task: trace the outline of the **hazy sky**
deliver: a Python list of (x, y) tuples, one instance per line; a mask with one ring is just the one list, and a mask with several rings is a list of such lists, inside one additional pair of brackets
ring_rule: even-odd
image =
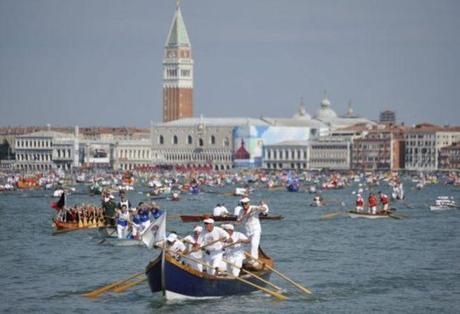
[[(314, 0), (183, 0), (182, 11), (191, 41), (195, 65), (194, 111), (196, 116), (261, 116), (287, 117), (295, 113), (301, 96), (309, 113), (315, 113), (326, 89), (333, 108), (339, 113), (344, 113), (351, 99), (356, 113), (371, 119), (377, 119), (379, 111), (386, 108), (395, 110), (399, 121), (410, 123), (429, 121), (440, 124), (460, 124), (460, 1), (436, 0)], [(67, 125), (148, 126), (150, 121), (162, 120), (162, 62), (164, 45), (175, 8), (175, 0), (0, 0), (0, 126), (15, 125)]]

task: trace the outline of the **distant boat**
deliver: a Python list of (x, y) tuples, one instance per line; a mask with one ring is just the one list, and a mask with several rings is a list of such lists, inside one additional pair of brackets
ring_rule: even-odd
[(448, 196), (438, 196), (438, 197), (435, 202), (435, 205), (431, 205), (430, 208), (433, 211), (441, 211), (446, 210), (459, 208), (456, 205), (455, 201), (452, 196), (450, 199)]
[(372, 214), (365, 212), (349, 211), (348, 214), (349, 217), (354, 218), (376, 219), (387, 218), (389, 218), (391, 214), (391, 212), (387, 213), (382, 213)]
[[(216, 216), (204, 214), (200, 215), (180, 215), (182, 222), (198, 222), (202, 221), (207, 218), (211, 218), (216, 221), (236, 221), (237, 217), (233, 215), (223, 216)], [(280, 220), (284, 219), (284, 217), (280, 215), (264, 215), (262, 214), (258, 217), (262, 220)]]

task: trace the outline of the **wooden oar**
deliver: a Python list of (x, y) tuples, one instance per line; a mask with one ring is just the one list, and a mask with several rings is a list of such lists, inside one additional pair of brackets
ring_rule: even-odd
[(322, 219), (331, 219), (335, 218), (340, 215), (345, 214), (345, 213), (341, 211), (342, 212), (338, 212), (326, 214), (322, 216)]
[(303, 292), (307, 294), (312, 294), (311, 290), (308, 289), (297, 283), (283, 274), (265, 263), (264, 263), (258, 259), (255, 258), (250, 255), (249, 253), (245, 252), (245, 255), (250, 258), (262, 264), (266, 267), (271, 270), (290, 283), (296, 287)]
[[(232, 278), (251, 286), (276, 298), (281, 301), (285, 300), (288, 298), (286, 296), (282, 295), (283, 294), (271, 290), (260, 286), (242, 278), (233, 276), (233, 275), (227, 272), (223, 272), (229, 277)], [(185, 259), (187, 259), (200, 264), (207, 267), (207, 268), (211, 268), (213, 267), (203, 262), (193, 258), (191, 258), (179, 252), (173, 252), (173, 253), (178, 255)]]
[(149, 278), (145, 277), (139, 280), (129, 282), (123, 285), (116, 286), (112, 291), (117, 292), (115, 293), (120, 293), (124, 292), (128, 289), (134, 286), (144, 282)]
[(280, 291), (282, 290), (282, 289), (269, 281), (241, 267), (225, 259), (223, 259), (224, 262), (232, 266), (233, 267), (240, 269), (240, 271), (242, 271), (250, 275), (264, 283), (271, 286), (271, 287)]
[(82, 295), (89, 298), (97, 298), (101, 295), (116, 287), (125, 283), (130, 280), (139, 276), (145, 273), (145, 271), (142, 271), (125, 279), (109, 284), (99, 288), (87, 293), (83, 294)]

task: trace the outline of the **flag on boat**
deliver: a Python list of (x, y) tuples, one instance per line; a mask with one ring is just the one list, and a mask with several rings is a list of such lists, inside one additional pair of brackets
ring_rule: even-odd
[(154, 244), (165, 239), (166, 235), (166, 212), (164, 212), (164, 213), (153, 221), (141, 234), (141, 238), (144, 243), (148, 248), (152, 248)]
[(53, 208), (59, 211), (64, 208), (65, 204), (65, 193), (63, 192), (60, 197), (60, 199), (56, 202), (51, 203), (51, 208)]

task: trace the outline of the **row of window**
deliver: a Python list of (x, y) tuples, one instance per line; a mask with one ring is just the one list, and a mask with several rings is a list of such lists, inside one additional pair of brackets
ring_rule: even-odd
[(268, 149), (265, 154), (267, 159), (270, 160), (292, 159), (295, 160), (307, 159), (307, 150), (298, 150), (276, 149)]
[(50, 148), (51, 146), (51, 141), (49, 140), (22, 140), (22, 139), (16, 141), (16, 147), (19, 148)]
[[(167, 69), (166, 72), (166, 77), (174, 78), (178, 76), (178, 72), (177, 69)], [(187, 69), (181, 69), (180, 72), (180, 77), (190, 77), (191, 75), (191, 70)]]
[(166, 153), (165, 152), (164, 157), (167, 161), (195, 161), (195, 160), (215, 162), (215, 161), (226, 162), (231, 162), (233, 157), (229, 154), (213, 154), (197, 153), (199, 154), (191, 153)]
[(24, 154), (20, 153), (22, 154), (16, 154), (16, 159), (19, 161), (41, 161), (48, 162), (52, 160), (51, 155), (52, 154), (37, 154), (39, 153), (33, 154)]
[(133, 149), (122, 149), (117, 152), (117, 156), (118, 158), (127, 159), (150, 159), (151, 157), (151, 151), (148, 149), (141, 149), (137, 150)]
[[(179, 137), (175, 134), (171, 139), (171, 144), (176, 145), (180, 144), (179, 143)], [(213, 135), (211, 135), (208, 140), (208, 144), (212, 145), (216, 145), (216, 137)], [(186, 140), (186, 144), (190, 145), (194, 145), (194, 140), (192, 136), (188, 135)], [(158, 138), (158, 144), (160, 145), (164, 145), (165, 143), (165, 138), (163, 135), (159, 135)], [(230, 144), (230, 140), (226, 137), (225, 137), (222, 143), (223, 146), (229, 146)], [(204, 146), (204, 142), (203, 138), (199, 137), (197, 143), (200, 147)]]

